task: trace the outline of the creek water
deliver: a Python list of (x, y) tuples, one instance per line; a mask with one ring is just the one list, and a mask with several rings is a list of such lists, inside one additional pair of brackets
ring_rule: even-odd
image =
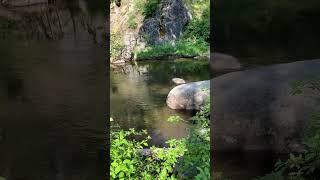
[[(73, 22), (70, 17), (70, 10), (62, 8), (59, 12), (62, 23), (64, 34), (63, 38), (53, 39), (42, 38), (41, 32), (33, 32), (27, 35), (20, 29), (8, 29), (13, 26), (2, 26), (0, 45), (0, 146), (0, 176), (14, 180), (60, 180), (64, 179), (73, 180), (80, 180), (105, 179), (105, 164), (106, 120), (104, 116), (105, 108), (105, 97), (106, 81), (104, 77), (105, 65), (104, 66), (105, 56), (103, 48), (96, 44), (86, 29), (82, 27), (82, 22), (89, 22), (93, 29), (103, 26), (105, 19), (101, 11), (95, 11), (94, 15), (89, 12), (84, 12), (78, 8), (76, 12), (72, 10), (74, 14)], [(82, 0), (82, 8), (87, 9), (93, 8), (96, 6)], [(7, 35), (15, 30), (15, 34)]]
[(186, 136), (186, 129), (191, 125), (185, 122), (173, 123), (167, 122), (168, 118), (173, 115), (178, 115), (187, 121), (195, 112), (178, 111), (168, 108), (166, 104), (166, 98), (171, 89), (176, 86), (171, 82), (172, 78), (177, 77), (182, 78), (188, 82), (207, 80), (210, 76), (208, 61), (199, 61), (180, 59), (176, 60), (168, 60), (140, 62), (136, 65), (129, 65), (114, 67), (111, 71), (110, 101), (111, 107), (111, 116), (118, 125), (123, 129), (135, 128), (139, 130), (146, 129), (149, 133), (152, 139), (150, 145), (165, 146), (165, 141), (171, 138), (181, 138)]

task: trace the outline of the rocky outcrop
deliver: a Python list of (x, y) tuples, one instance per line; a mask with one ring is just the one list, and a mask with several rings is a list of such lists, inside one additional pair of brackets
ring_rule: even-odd
[(183, 0), (165, 0), (159, 4), (159, 8), (155, 12), (155, 14), (151, 17), (145, 19), (141, 28), (140, 29), (139, 35), (145, 39), (148, 44), (159, 44), (164, 42), (168, 42), (176, 39), (181, 36), (185, 26), (191, 18), (191, 14), (188, 11), (184, 4)]
[(290, 93), (292, 88), (290, 83), (299, 80), (308, 79), (312, 77), (320, 75), (320, 60), (311, 60), (270, 66), (226, 74), (216, 78), (212, 79), (212, 113), (213, 121), (211, 129), (215, 150), (234, 150), (238, 149), (245, 150), (272, 150), (278, 152), (284, 152), (299, 151), (303, 150), (303, 146), (302, 139), (309, 126), (309, 116), (313, 109), (315, 96), (319, 97), (320, 95), (311, 90), (306, 90), (305, 94), (299, 95), (293, 95)]
[(204, 81), (189, 83), (177, 86), (170, 91), (167, 98), (166, 102), (168, 106), (172, 109), (195, 110), (193, 109), (199, 110), (204, 104), (207, 99), (208, 101), (209, 95), (210, 81), (208, 80), (209, 81)]
[(232, 56), (226, 54), (218, 53), (210, 53), (210, 65), (211, 71), (215, 71), (215, 72), (240, 70), (241, 68), (241, 64), (240, 64), (238, 59)]

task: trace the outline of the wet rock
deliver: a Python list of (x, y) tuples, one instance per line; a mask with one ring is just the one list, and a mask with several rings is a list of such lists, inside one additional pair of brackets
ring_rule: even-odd
[(211, 53), (210, 62), (210, 67), (212, 71), (222, 71), (237, 70), (241, 69), (241, 64), (240, 64), (238, 59), (232, 56), (226, 54), (218, 53)]
[(160, 3), (159, 8), (155, 12), (153, 16), (145, 19), (141, 28), (139, 34), (144, 37), (149, 44), (159, 44), (165, 42), (171, 41), (176, 39), (182, 35), (184, 28), (190, 19), (191, 18), (190, 14), (184, 4), (182, 0), (165, 0)]
[(195, 110), (194, 109), (198, 110), (204, 105), (205, 101), (209, 98), (209, 94), (210, 94), (208, 89), (210, 88), (210, 80), (206, 81), (195, 82), (179, 85), (172, 89), (169, 93), (166, 102), (168, 106), (172, 109)]
[(314, 106), (314, 97), (319, 97), (320, 94), (309, 89), (302, 95), (292, 95), (291, 91), (292, 87), (291, 83), (297, 80), (307, 79), (320, 75), (320, 60), (311, 60), (277, 65), (230, 73), (215, 78), (211, 80), (212, 88), (212, 115), (213, 119), (212, 134), (214, 145), (216, 150), (270, 150), (283, 153), (281, 152), (303, 151), (303, 138), (309, 126), (309, 118)]
[(172, 82), (177, 85), (185, 84), (186, 83), (185, 80), (184, 80), (180, 78), (174, 78), (173, 77)]

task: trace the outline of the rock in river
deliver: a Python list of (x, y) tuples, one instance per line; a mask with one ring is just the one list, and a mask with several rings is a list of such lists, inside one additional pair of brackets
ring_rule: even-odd
[(212, 117), (213, 121), (211, 131), (215, 150), (270, 150), (278, 152), (286, 152), (299, 151), (303, 150), (303, 146), (302, 139), (308, 129), (309, 125), (310, 114), (313, 110), (315, 101), (315, 97), (320, 97), (319, 92), (308, 89), (302, 94), (293, 96), (291, 83), (300, 80), (307, 80), (311, 78), (320, 76), (320, 60), (311, 60), (309, 61), (301, 61), (292, 63), (275, 65), (248, 70), (230, 73), (215, 78), (211, 80), (213, 95), (212, 100)]
[(210, 80), (206, 81), (195, 82), (179, 85), (172, 89), (169, 93), (166, 101), (168, 106), (172, 109), (180, 109), (189, 110), (200, 109), (200, 107), (204, 105), (205, 101), (209, 98), (209, 96)]
[(185, 84), (186, 83), (185, 80), (184, 80), (180, 78), (174, 78), (173, 77), (172, 82), (177, 85)]

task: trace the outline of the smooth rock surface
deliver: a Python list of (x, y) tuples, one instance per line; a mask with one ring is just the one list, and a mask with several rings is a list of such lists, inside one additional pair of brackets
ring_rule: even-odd
[(194, 82), (190, 83), (184, 84), (177, 86), (170, 91), (167, 98), (167, 105), (172, 109), (178, 109), (189, 110), (200, 109), (202, 105), (203, 106), (205, 102), (209, 97), (210, 82), (209, 80), (207, 81)]
[(218, 53), (211, 53), (210, 56), (210, 65), (211, 71), (224, 71), (235, 70), (239, 70), (241, 69), (241, 65), (238, 59), (232, 56), (226, 54)]
[(177, 85), (185, 84), (186, 83), (185, 80), (184, 80), (180, 78), (174, 78), (173, 77), (172, 82)]
[(284, 152), (301, 151), (303, 147), (302, 139), (309, 126), (309, 116), (314, 107), (314, 102), (312, 97), (320, 97), (318, 92), (307, 89), (305, 93), (300, 95), (292, 95), (291, 91), (292, 87), (291, 83), (297, 80), (307, 79), (320, 76), (320, 60), (312, 60), (308, 61), (303, 61), (286, 64), (282, 64), (231, 73), (220, 76), (211, 80), (213, 95), (211, 99), (213, 123), (211, 129), (215, 150), (270, 150), (278, 152)]

